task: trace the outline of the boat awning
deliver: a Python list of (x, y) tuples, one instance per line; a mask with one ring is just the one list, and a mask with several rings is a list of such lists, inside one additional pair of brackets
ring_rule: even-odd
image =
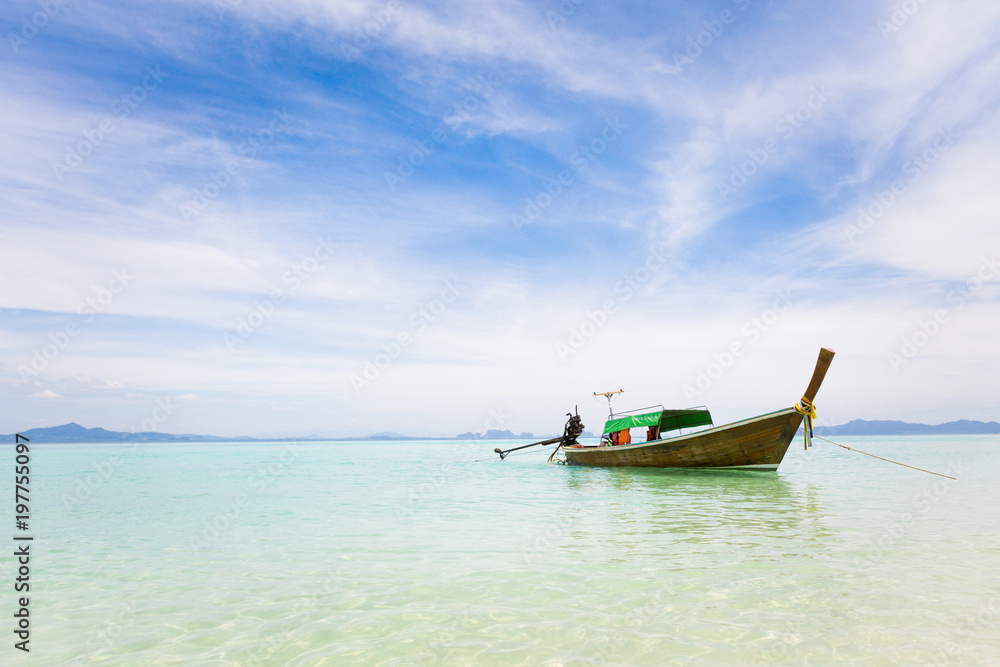
[(706, 409), (685, 409), (683, 410), (665, 410), (661, 413), (660, 426), (661, 433), (679, 429), (713, 424), (710, 412)]
[(612, 432), (634, 427), (651, 426), (659, 424), (662, 411), (657, 411), (644, 414), (627, 416), (611, 419), (606, 422), (604, 430), (605, 434)]
[(686, 409), (682, 410), (664, 410), (642, 414), (617, 417), (607, 421), (604, 430), (605, 434), (629, 428), (659, 425), (661, 433), (686, 428), (713, 424), (712, 419), (708, 409)]

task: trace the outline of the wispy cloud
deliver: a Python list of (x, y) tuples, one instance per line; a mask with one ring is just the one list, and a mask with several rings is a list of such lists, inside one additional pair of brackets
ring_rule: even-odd
[(30, 395), (31, 398), (54, 399), (61, 398), (63, 397), (50, 390), (45, 390), (31, 394)]

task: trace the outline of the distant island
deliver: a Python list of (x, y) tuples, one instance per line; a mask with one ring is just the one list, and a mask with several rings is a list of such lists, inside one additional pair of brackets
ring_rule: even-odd
[[(62, 425), (44, 428), (34, 428), (18, 432), (33, 442), (48, 443), (116, 442), (120, 441), (125, 442), (139, 441), (144, 442), (212, 442), (235, 441), (251, 441), (255, 439), (246, 437), (228, 438), (205, 435), (184, 434), (180, 435), (155, 432), (123, 432), (111, 431), (101, 428), (87, 428), (73, 422)], [(15, 434), (0, 436), (4, 442), (14, 442)]]
[[(245, 436), (231, 437), (191, 434), (173, 434), (157, 432), (126, 432), (110, 431), (103, 428), (87, 428), (74, 422), (58, 426), (28, 429), (19, 433), (34, 442), (42, 443), (135, 442), (168, 443), (225, 442), (278, 442), (293, 441), (297, 442), (352, 441), (385, 441), (440, 440), (449, 438), (440, 438), (417, 436), (408, 436), (395, 432), (381, 432), (353, 438), (330, 438), (314, 435), (305, 437), (263, 438)], [(470, 432), (456, 436), (458, 440), (535, 439), (531, 433), (514, 434), (508, 430), (490, 430), (483, 434)], [(0, 435), (0, 441), (10, 443), (15, 441), (15, 434)], [(593, 437), (585, 432), (582, 437)]]
[[(359, 438), (324, 438), (320, 436), (273, 438), (258, 438), (245, 436), (231, 437), (191, 434), (173, 434), (157, 432), (125, 432), (111, 431), (101, 428), (87, 428), (73, 422), (59, 426), (29, 429), (18, 433), (34, 442), (43, 443), (134, 442), (177, 443), (210, 442), (287, 442), (346, 440), (417, 440), (433, 438), (413, 438), (390, 432), (373, 434)], [(0, 436), (0, 442), (14, 442), (15, 434)]]
[(1000, 424), (994, 421), (988, 422), (964, 420), (953, 421), (937, 425), (930, 425), (897, 421), (870, 421), (857, 419), (842, 425), (814, 428), (815, 434), (840, 436), (845, 435), (940, 435), (989, 434), (1000, 433)]
[[(509, 430), (503, 430), (489, 429), (485, 434), (481, 434), (474, 432), (468, 432), (457, 435), (454, 439), (469, 440), (481, 439), (486, 440), (509, 439), (529, 439), (533, 440), (537, 438), (531, 432), (522, 432), (518, 436)], [(591, 438), (595, 437), (592, 433), (585, 431), (578, 437)], [(552, 434), (551, 436), (543, 436), (538, 439), (546, 439), (557, 436)]]
[[(111, 431), (101, 428), (87, 428), (72, 422), (59, 426), (29, 429), (19, 433), (36, 443), (141, 442), (164, 443), (229, 442), (314, 442), (448, 440), (443, 438), (408, 436), (395, 432), (381, 432), (353, 438), (327, 438), (319, 436), (275, 438), (260, 438), (245, 436), (235, 437), (189, 434), (174, 434), (155, 432), (123, 432)], [(933, 425), (895, 421), (879, 421), (853, 420), (847, 424), (814, 428), (816, 434), (825, 436), (864, 435), (945, 435), (990, 434), (1000, 433), (1000, 423), (993, 421), (989, 422), (962, 420)], [(516, 435), (509, 430), (490, 429), (484, 434), (469, 432), (458, 434), (454, 440), (526, 440), (545, 439), (556, 435), (536, 437), (531, 432), (523, 432)], [(13, 443), (16, 434), (0, 435), (0, 442)], [(584, 431), (580, 438), (595, 438), (595, 434)]]
[(519, 435), (514, 435), (510, 430), (502, 430), (490, 429), (484, 434), (480, 434), (476, 432), (467, 432), (456, 436), (456, 439), (485, 439), (489, 440), (500, 439), (513, 439), (517, 438), (524, 439), (533, 439), (534, 435), (529, 432), (524, 432)]

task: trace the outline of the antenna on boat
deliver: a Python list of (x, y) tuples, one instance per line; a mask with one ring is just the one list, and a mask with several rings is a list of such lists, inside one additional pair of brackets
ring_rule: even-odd
[(619, 394), (623, 393), (624, 389), (620, 389), (616, 391), (603, 392), (599, 393), (593, 393), (593, 397), (603, 396), (607, 399), (609, 411), (609, 418), (613, 415), (613, 411), (611, 407), (612, 397)]

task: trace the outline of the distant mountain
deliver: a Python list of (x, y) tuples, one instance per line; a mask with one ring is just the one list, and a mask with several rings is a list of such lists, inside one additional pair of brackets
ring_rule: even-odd
[[(484, 435), (474, 432), (468, 432), (457, 435), (455, 439), (466, 440), (476, 440), (515, 439), (544, 440), (560, 436), (562, 434), (554, 434), (550, 435), (536, 436), (529, 432), (523, 432), (517, 435), (508, 430), (488, 430)], [(597, 437), (585, 430), (579, 437), (584, 438), (592, 438)]]
[(461, 439), (465, 440), (476, 439), (492, 440), (503, 439), (534, 439), (535, 436), (529, 432), (522, 432), (519, 436), (508, 430), (502, 430), (490, 429), (483, 435), (473, 432), (469, 432), (457, 435), (455, 439)]
[[(179, 435), (156, 432), (140, 432), (136, 433), (111, 431), (101, 428), (86, 428), (74, 422), (59, 426), (29, 429), (20, 433), (34, 443), (75, 443), (98, 442), (205, 442), (236, 441), (250, 441), (254, 439), (245, 437), (231, 438), (212, 436), (188, 434)], [(15, 434), (0, 436), (1, 442), (14, 442)]]
[[(191, 434), (174, 434), (155, 432), (121, 432), (111, 431), (101, 428), (87, 428), (73, 422), (59, 426), (31, 429), (19, 432), (33, 443), (41, 443), (142, 442), (160, 443), (219, 442), (264, 442), (287, 441), (305, 442), (312, 441), (347, 441), (370, 440), (379, 441), (402, 440), (428, 440), (436, 438), (406, 436), (395, 432), (383, 432), (357, 438), (324, 438), (319, 436), (301, 437), (276, 437), (256, 438), (244, 436), (238, 437), (227, 437)], [(0, 435), (0, 442), (14, 442), (16, 434)]]
[(395, 440), (406, 439), (406, 436), (403, 435), (396, 432), (381, 432), (368, 435), (361, 439), (374, 440)]
[(993, 421), (987, 422), (964, 420), (955, 421), (937, 425), (930, 425), (897, 421), (881, 421), (853, 420), (846, 424), (827, 427), (815, 427), (814, 432), (819, 435), (907, 435), (930, 434), (940, 435), (951, 434), (985, 434), (1000, 433), (1000, 423)]
[(328, 438), (324, 440), (349, 440), (353, 441), (360, 440), (391, 441), (420, 440), (432, 440), (436, 438), (417, 436), (408, 436), (395, 432), (382, 432), (373, 434), (358, 438)]

